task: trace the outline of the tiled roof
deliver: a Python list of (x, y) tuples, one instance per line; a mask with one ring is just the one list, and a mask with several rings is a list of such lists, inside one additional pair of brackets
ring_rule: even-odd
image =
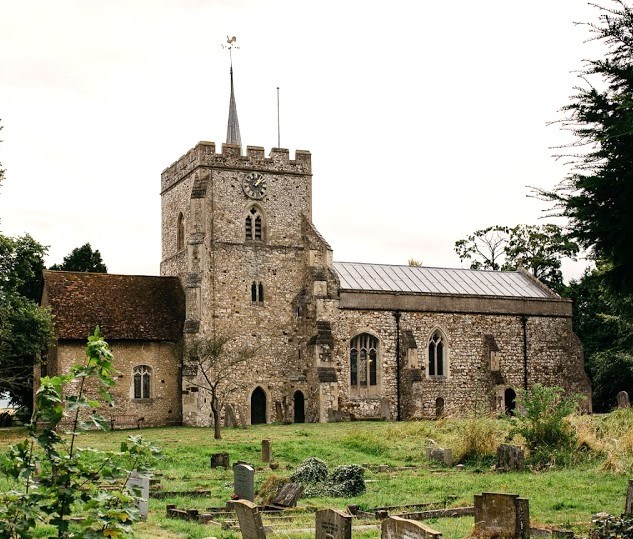
[(185, 298), (179, 279), (175, 277), (135, 276), (95, 273), (43, 271), (44, 283), (43, 303), (51, 307), (54, 318), (55, 333), (59, 339), (86, 339), (98, 324), (104, 337), (111, 340), (175, 341), (181, 337), (185, 315)]
[(340, 290), (432, 294), (529, 298), (556, 298), (555, 294), (523, 271), (495, 271), (425, 267), (419, 266), (399, 266), (378, 264), (360, 263), (334, 262), (334, 268), (340, 279)]

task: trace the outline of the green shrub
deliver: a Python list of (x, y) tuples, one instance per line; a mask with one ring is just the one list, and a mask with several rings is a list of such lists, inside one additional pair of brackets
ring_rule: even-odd
[(291, 478), (292, 481), (305, 485), (310, 485), (325, 482), (328, 476), (328, 469), (326, 463), (321, 459), (314, 457), (309, 457), (302, 462), (296, 469)]
[(326, 491), (328, 495), (338, 497), (350, 497), (365, 493), (364, 469), (357, 465), (343, 465), (335, 468), (331, 475), (328, 478), (326, 485)]
[(633, 539), (633, 515), (628, 515), (624, 514), (618, 517), (606, 514), (602, 514), (592, 520), (592, 528), (589, 534), (589, 539)]

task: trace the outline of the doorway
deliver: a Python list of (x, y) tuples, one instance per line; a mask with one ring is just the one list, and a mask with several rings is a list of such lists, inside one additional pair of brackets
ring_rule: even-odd
[(507, 388), (504, 392), (504, 398), (505, 414), (509, 416), (514, 416), (516, 407), (516, 392), (511, 388)]
[(253, 392), (251, 396), (250, 410), (251, 414), (251, 424), (266, 424), (266, 417), (267, 399), (266, 394), (261, 387), (257, 387)]
[(293, 394), (294, 404), (294, 423), (305, 423), (305, 399), (303, 393), (298, 390)]

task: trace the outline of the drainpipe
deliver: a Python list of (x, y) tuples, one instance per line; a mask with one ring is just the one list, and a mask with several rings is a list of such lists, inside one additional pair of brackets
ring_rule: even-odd
[(521, 318), (523, 337), (523, 354), (524, 388), (527, 392), (528, 388), (528, 355), (527, 332), (527, 322), (528, 318), (524, 314)]
[(399, 421), (401, 420), (401, 383), (400, 348), (400, 319), (401, 315), (400, 311), (394, 311), (393, 315), (395, 319), (396, 323), (396, 386), (397, 408), (396, 420)]

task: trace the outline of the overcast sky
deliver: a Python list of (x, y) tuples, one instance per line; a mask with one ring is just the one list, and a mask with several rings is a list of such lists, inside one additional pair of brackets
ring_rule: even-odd
[[(11, 236), (27, 233), (49, 247), (48, 264), (58, 262), (75, 247), (91, 242), (113, 273), (158, 274), (160, 259), (160, 172), (201, 140), (225, 142), (229, 99), (228, 54), (221, 46), (228, 35), (237, 35), (239, 48), (234, 54), (236, 97), (243, 145), (277, 146), (276, 87), (280, 87), (281, 147), (311, 151), (313, 170), (313, 222), (333, 247), (335, 260), (403, 264), (413, 257), (430, 266), (460, 267), (453, 243), (473, 231), (493, 224), (541, 223), (547, 205), (528, 197), (530, 185), (552, 188), (567, 174), (566, 166), (552, 158), (552, 147), (567, 140), (563, 132), (547, 123), (561, 118), (560, 108), (569, 102), (583, 60), (601, 53), (596, 44), (587, 44), (588, 30), (573, 23), (597, 20), (598, 10), (581, 0), (533, 0), (527, 3), (504, 0), (401, 1), (191, 0), (0, 0), (0, 116), (2, 123), (0, 161), (8, 173), (0, 192), (0, 231)], [(568, 268), (567, 277), (578, 275), (578, 265)]]

